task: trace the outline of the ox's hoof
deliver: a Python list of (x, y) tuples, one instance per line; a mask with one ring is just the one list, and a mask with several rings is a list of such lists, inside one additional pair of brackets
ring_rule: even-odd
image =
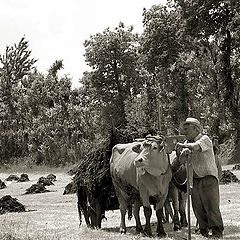
[(126, 234), (126, 229), (122, 228), (120, 228), (120, 233), (122, 234)]
[(144, 234), (143, 228), (136, 228), (136, 234), (140, 234), (143, 233)]
[(153, 236), (151, 230), (145, 229), (143, 233), (144, 233), (144, 235), (148, 237), (152, 237)]
[(173, 228), (174, 231), (179, 231), (181, 228), (181, 226), (177, 224), (175, 224)]
[(157, 237), (162, 238), (168, 237), (166, 236), (168, 235), (164, 232), (159, 232), (161, 233), (157, 233)]
[(183, 224), (182, 222), (181, 227), (186, 228), (184, 227), (188, 227), (188, 223), (186, 222), (184, 223)]

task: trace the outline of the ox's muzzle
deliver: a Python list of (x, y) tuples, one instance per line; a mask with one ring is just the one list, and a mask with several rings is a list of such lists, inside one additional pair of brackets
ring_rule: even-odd
[(143, 165), (143, 158), (141, 157), (134, 160), (134, 166), (137, 167), (142, 167)]

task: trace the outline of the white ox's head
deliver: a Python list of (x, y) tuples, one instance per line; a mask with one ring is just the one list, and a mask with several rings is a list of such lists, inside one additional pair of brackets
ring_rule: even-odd
[(139, 154), (134, 161), (134, 164), (136, 168), (141, 168), (145, 170), (149, 173), (153, 175), (157, 176), (165, 172), (168, 168), (169, 164), (167, 156), (164, 145), (165, 145), (164, 141), (160, 140), (157, 141), (153, 139), (149, 139), (133, 147), (133, 151), (138, 152)]

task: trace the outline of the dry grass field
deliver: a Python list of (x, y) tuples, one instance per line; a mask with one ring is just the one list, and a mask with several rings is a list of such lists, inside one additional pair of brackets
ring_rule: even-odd
[[(71, 177), (66, 174), (66, 169), (58, 170), (60, 169), (50, 170), (48, 169), (26, 170), (15, 168), (0, 173), (0, 179), (5, 180), (11, 174), (15, 174), (19, 176), (23, 171), (29, 175), (30, 182), (11, 182), (5, 181), (7, 188), (0, 190), (0, 198), (6, 195), (10, 195), (21, 203), (26, 206), (26, 212), (20, 213), (9, 213), (0, 215), (0, 240), (69, 240), (104, 239), (109, 240), (124, 239), (150, 239), (140, 235), (135, 235), (134, 226), (134, 220), (127, 221), (128, 229), (128, 233), (124, 235), (118, 233), (120, 217), (119, 211), (110, 211), (106, 213), (107, 221), (103, 222), (101, 230), (94, 230), (86, 228), (85, 221), (79, 229), (79, 222), (77, 210), (77, 199), (75, 194), (63, 195), (64, 187), (71, 181)], [(221, 209), (225, 226), (224, 239), (240, 240), (240, 184), (236, 183), (232, 183), (227, 185), (220, 185), (221, 201)], [(53, 185), (45, 187), (51, 192), (32, 194), (25, 195), (25, 190), (35, 183), (42, 176), (46, 176), (51, 173), (56, 174), (57, 180)], [(165, 224), (165, 228), (168, 235), (167, 239), (187, 239), (187, 228), (177, 232), (173, 232), (171, 224)], [(192, 235), (192, 239), (200, 240), (204, 238), (194, 233), (195, 219), (193, 213), (191, 213)], [(156, 219), (154, 211), (152, 221), (154, 234), (155, 228)], [(240, 170), (232, 171), (240, 180)], [(227, 165), (223, 169), (232, 169), (232, 165)]]

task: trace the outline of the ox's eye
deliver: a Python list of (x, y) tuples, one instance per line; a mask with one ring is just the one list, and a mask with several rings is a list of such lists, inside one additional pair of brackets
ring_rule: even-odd
[(153, 150), (157, 150), (157, 146), (155, 146), (154, 145)]

